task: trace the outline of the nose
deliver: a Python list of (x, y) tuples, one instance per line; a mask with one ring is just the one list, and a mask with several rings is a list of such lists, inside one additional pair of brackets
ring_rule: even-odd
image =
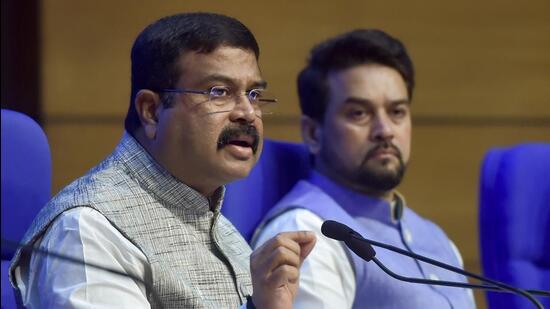
[(388, 116), (382, 113), (375, 116), (372, 122), (371, 128), (371, 132), (370, 137), (372, 141), (379, 142), (384, 142), (391, 141), (394, 136), (393, 128), (391, 120)]
[(253, 122), (256, 118), (256, 112), (254, 107), (246, 95), (242, 94), (244, 95), (239, 95), (235, 97), (235, 105), (230, 114), (230, 120), (236, 122), (240, 122), (249, 123)]

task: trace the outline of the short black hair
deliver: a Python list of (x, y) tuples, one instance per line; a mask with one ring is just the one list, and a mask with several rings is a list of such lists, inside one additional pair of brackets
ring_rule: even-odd
[(237, 19), (220, 14), (197, 12), (193, 13), (183, 13), (162, 18), (146, 27), (135, 40), (131, 52), (131, 95), (129, 107), (125, 121), (125, 128), (131, 135), (141, 126), (140, 121), (134, 106), (135, 97), (139, 90), (144, 89), (156, 90), (174, 87), (180, 77), (181, 71), (177, 64), (181, 56), (186, 52), (210, 53), (220, 46), (227, 46), (241, 48), (253, 51), (257, 60), (260, 54), (258, 43), (250, 30)]
[(307, 65), (300, 73), (297, 80), (300, 105), (303, 114), (318, 121), (323, 121), (330, 91), (327, 81), (328, 73), (340, 71), (359, 65), (373, 63), (388, 66), (398, 71), (405, 81), (410, 101), (411, 100), (414, 87), (414, 68), (411, 60), (404, 45), (397, 39), (378, 29), (358, 29), (332, 38), (319, 44), (312, 49)]

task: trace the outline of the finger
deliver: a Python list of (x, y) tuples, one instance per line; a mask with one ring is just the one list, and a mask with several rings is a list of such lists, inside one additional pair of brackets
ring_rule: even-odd
[(272, 252), (264, 258), (259, 258), (254, 266), (253, 271), (261, 271), (268, 276), (277, 268), (283, 265), (288, 265), (294, 267), (300, 267), (300, 256), (287, 248), (283, 247), (278, 247)]
[(294, 241), (290, 236), (289, 238), (288, 232), (282, 232), (267, 241), (261, 248), (267, 252), (271, 252), (279, 247), (285, 247), (291, 250), (296, 254), (299, 255), (301, 250), (299, 242)]
[[(267, 269), (269, 271), (286, 262), (292, 265), (300, 266), (306, 256), (310, 253), (314, 246), (316, 241), (315, 233), (308, 231), (297, 231), (295, 232), (283, 232), (269, 240), (253, 252), (251, 258), (251, 270)], [(289, 252), (280, 248), (283, 248), (289, 250), (297, 256), (299, 257), (298, 261), (288, 260), (290, 251)], [(282, 255), (272, 254), (275, 252)]]
[(316, 242), (316, 239), (315, 234), (313, 240), (308, 242), (302, 243), (300, 245), (301, 249), (300, 254), (300, 266), (308, 255), (309, 255), (315, 246)]
[(268, 260), (269, 264), (269, 272), (273, 272), (277, 267), (284, 265), (289, 265), (295, 267), (300, 267), (300, 256), (293, 251), (285, 247), (277, 247), (272, 253)]
[[(250, 266), (253, 273), (258, 272), (264, 273), (267, 277), (275, 269), (283, 264), (287, 264), (295, 267), (299, 267), (300, 263), (300, 255), (286, 247), (282, 246), (274, 248), (271, 252), (267, 251), (271, 247), (261, 248), (264, 249), (260, 252), (253, 252), (253, 255), (251, 257), (251, 262)], [(296, 243), (298, 250), (299, 252), (299, 247)]]
[(308, 255), (315, 243), (316, 239), (315, 233), (311, 231), (295, 231), (291, 232), (282, 232), (278, 234), (273, 238), (269, 241), (269, 245), (274, 247), (279, 246), (284, 246), (292, 250), (297, 254), (300, 255), (303, 248), (301, 247), (305, 247), (308, 249), (307, 253)]
[(310, 231), (295, 231), (291, 232), (283, 232), (277, 235), (280, 236), (290, 239), (300, 244), (303, 244), (315, 241), (316, 237), (314, 232)]
[(310, 254), (314, 247), (316, 242), (316, 236), (314, 232), (310, 231), (297, 231), (293, 232), (286, 232), (279, 234), (286, 238), (292, 239), (294, 241), (299, 244), (300, 248), (300, 265), (306, 257)]
[(297, 267), (290, 266), (285, 264), (278, 267), (272, 272), (267, 281), (267, 285), (271, 287), (276, 288), (289, 284), (294, 284), (298, 283), (299, 277), (299, 271)]

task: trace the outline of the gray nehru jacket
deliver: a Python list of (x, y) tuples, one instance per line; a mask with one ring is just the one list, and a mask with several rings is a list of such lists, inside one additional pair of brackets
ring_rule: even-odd
[[(125, 134), (114, 153), (83, 177), (75, 181), (53, 198), (39, 214), (23, 239), (24, 244), (31, 244), (43, 234), (55, 218), (64, 211), (76, 207), (90, 207), (97, 210), (109, 220), (115, 228), (140, 249), (146, 257), (152, 269), (151, 285), (161, 301), (164, 308), (235, 308), (245, 302), (247, 296), (253, 294), (249, 270), (250, 247), (235, 228), (220, 212), (224, 191), (223, 187), (216, 191), (211, 201), (172, 176), (151, 157), (131, 135)], [(15, 267), (23, 260), (19, 250), (13, 260), (10, 270), (10, 278), (13, 283)], [(155, 307), (152, 291), (148, 291), (149, 302)]]

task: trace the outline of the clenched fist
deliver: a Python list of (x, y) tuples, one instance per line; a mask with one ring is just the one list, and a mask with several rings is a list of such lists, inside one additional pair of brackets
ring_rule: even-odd
[(289, 309), (291, 308), (298, 289), (299, 279), (299, 271), (301, 264), (314, 247), (316, 240), (315, 233), (307, 231), (298, 231), (294, 232), (284, 232), (279, 234), (266, 242), (252, 253), (250, 265), (254, 292), (252, 297), (254, 305), (259, 309)]

